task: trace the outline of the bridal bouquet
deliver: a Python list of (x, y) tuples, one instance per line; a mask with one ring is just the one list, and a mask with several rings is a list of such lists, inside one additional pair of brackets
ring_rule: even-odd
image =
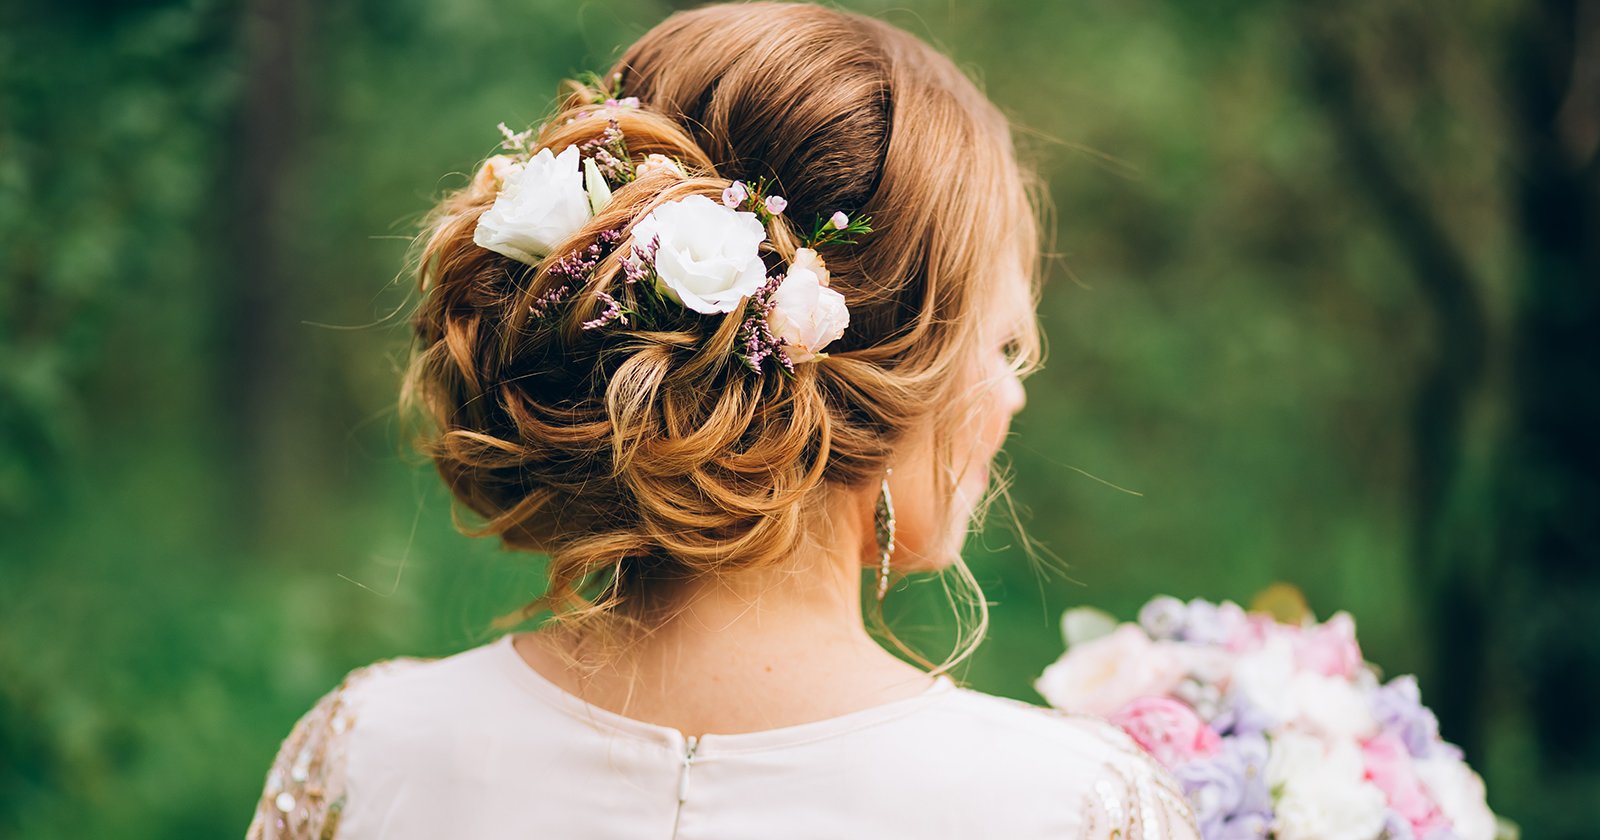
[(1205, 840), (1488, 840), (1515, 835), (1513, 826), (1498, 821), (1486, 804), (1484, 785), (1456, 747), (1441, 740), (1435, 715), (1421, 703), (1415, 678), (1403, 675), (1383, 683), (1361, 654), (1350, 615), (1341, 612), (1321, 623), (1282, 624), (1269, 615), (1247, 612), (1236, 604), (1158, 597), (1141, 608), (1138, 623), (1119, 623), (1096, 609), (1070, 609), (1061, 620), (1069, 649), (1036, 679), (1035, 687), (1052, 707), (1105, 717), (1120, 726), (1176, 776), (1190, 801)]

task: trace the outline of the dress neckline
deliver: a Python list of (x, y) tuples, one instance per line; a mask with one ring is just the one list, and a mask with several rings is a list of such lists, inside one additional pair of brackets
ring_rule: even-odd
[(886, 702), (827, 718), (770, 729), (728, 734), (708, 733), (691, 737), (675, 727), (637, 719), (594, 705), (556, 684), (525, 661), (514, 646), (514, 633), (506, 633), (490, 645), (492, 656), (513, 681), (538, 698), (591, 724), (680, 750), (692, 741), (697, 755), (710, 753), (727, 754), (787, 747), (833, 737), (910, 714), (934, 699), (956, 691), (958, 687), (947, 674), (940, 674), (919, 694)]

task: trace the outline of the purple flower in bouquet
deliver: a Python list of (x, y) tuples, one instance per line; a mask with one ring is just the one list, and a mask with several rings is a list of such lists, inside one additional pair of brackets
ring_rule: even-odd
[(1158, 640), (1179, 639), (1187, 628), (1188, 607), (1182, 600), (1168, 596), (1158, 596), (1150, 601), (1139, 611), (1138, 618), (1139, 623), (1152, 639)]
[(1243, 691), (1229, 691), (1225, 696), (1221, 710), (1217, 717), (1211, 721), (1212, 726), (1222, 735), (1229, 737), (1259, 736), (1278, 722), (1271, 714), (1253, 701)]
[(1414, 758), (1428, 758), (1439, 753), (1459, 760), (1461, 756), (1459, 749), (1441, 740), (1436, 715), (1420, 703), (1420, 690), (1413, 675), (1401, 675), (1379, 687), (1372, 695), (1373, 714), (1385, 731), (1395, 733)]
[(1173, 771), (1191, 805), (1203, 835), (1210, 836), (1239, 809), (1244, 786), (1243, 771), (1227, 752), (1212, 757), (1189, 762), (1179, 766)]
[(1159, 596), (1146, 604), (1139, 612), (1139, 624), (1153, 639), (1186, 642), (1204, 645), (1225, 645), (1240, 639), (1249, 623), (1248, 615), (1239, 606), (1231, 602), (1216, 604), (1200, 599), (1185, 602), (1169, 596)]
[(1188, 614), (1182, 640), (1203, 645), (1225, 645), (1238, 639), (1249, 622), (1244, 610), (1232, 602), (1215, 604), (1199, 599), (1194, 599), (1188, 603)]
[(1178, 765), (1174, 772), (1193, 808), (1203, 835), (1208, 838), (1264, 838), (1271, 822), (1272, 802), (1265, 775), (1268, 752), (1267, 742), (1261, 735), (1223, 740), (1217, 754)]
[(1440, 739), (1437, 718), (1422, 704), (1415, 679), (1402, 676), (1382, 685), (1363, 659), (1351, 616), (1340, 612), (1323, 622), (1279, 623), (1268, 615), (1248, 613), (1232, 602), (1185, 601), (1163, 596), (1146, 603), (1135, 623), (1122, 623), (1087, 607), (1062, 617), (1069, 648), (1034, 684), (1052, 706), (1106, 716), (1173, 773), (1191, 803), (1204, 840), (1494, 840), (1498, 823), (1486, 803), (1482, 781), (1461, 759), (1461, 751)]

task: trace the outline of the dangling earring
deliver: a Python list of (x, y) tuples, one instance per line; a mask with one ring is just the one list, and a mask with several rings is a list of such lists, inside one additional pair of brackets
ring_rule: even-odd
[(875, 532), (880, 555), (880, 564), (876, 597), (880, 602), (884, 600), (889, 583), (890, 558), (894, 548), (895, 532), (895, 517), (888, 482), (892, 469), (886, 469), (875, 509)]

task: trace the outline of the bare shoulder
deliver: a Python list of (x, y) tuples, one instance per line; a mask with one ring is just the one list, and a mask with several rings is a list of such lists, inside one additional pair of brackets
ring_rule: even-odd
[(270, 767), (247, 833), (247, 840), (266, 840), (270, 838), (334, 838), (345, 801), (344, 767), (346, 740), (359, 718), (364, 698), (387, 682), (419, 670), (434, 659), (398, 656), (351, 670), (337, 686), (324, 695), (297, 721), (280, 747)]
[(1072, 796), (1078, 799), (1078, 813), (1082, 815), (1080, 838), (1122, 837), (1131, 840), (1198, 840), (1199, 833), (1192, 810), (1175, 778), (1117, 726), (1103, 719), (971, 690), (963, 691), (969, 702), (985, 709), (985, 714), (1030, 739), (1037, 751), (1060, 759), (1062, 779), (1072, 782)]

